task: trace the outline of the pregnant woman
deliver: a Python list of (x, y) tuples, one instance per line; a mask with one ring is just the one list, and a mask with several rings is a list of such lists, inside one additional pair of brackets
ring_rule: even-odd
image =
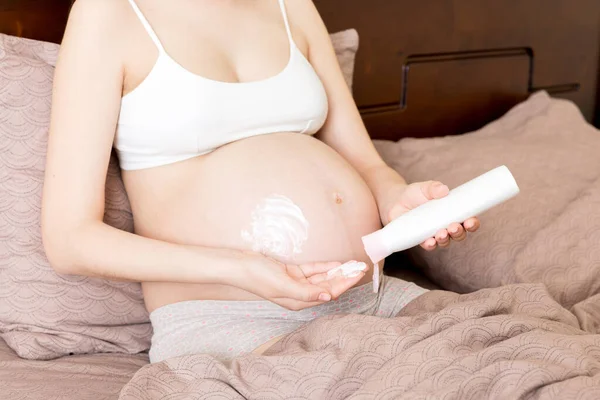
[[(325, 26), (311, 0), (78, 0), (72, 9), (56, 70), (52, 117), (43, 203), (43, 236), (48, 257), (56, 272), (142, 282), (144, 297), (154, 330), (150, 355), (152, 363), (184, 354), (207, 353), (224, 360), (249, 352), (261, 353), (283, 335), (318, 316), (346, 312), (392, 316), (424, 290), (413, 284), (384, 276), (376, 294), (371, 288), (372, 267), (346, 275), (335, 269), (348, 261), (368, 262), (360, 238), (424, 201), (445, 196), (449, 189), (438, 181), (408, 184), (381, 160), (371, 142), (341, 72)], [(103, 223), (105, 177), (112, 147), (116, 148), (134, 217), (135, 234), (123, 232)], [(473, 218), (442, 231), (422, 244), (427, 250), (445, 246), (479, 227), (478, 219)]]

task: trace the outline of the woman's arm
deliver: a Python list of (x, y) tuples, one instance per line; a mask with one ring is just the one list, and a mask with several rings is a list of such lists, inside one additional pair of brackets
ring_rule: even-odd
[[(308, 58), (324, 85), (329, 103), (329, 114), (326, 122), (317, 137), (336, 150), (359, 172), (370, 188), (378, 205), (382, 222), (386, 224), (399, 215), (429, 200), (445, 196), (448, 192), (448, 187), (436, 181), (420, 182), (408, 185), (404, 178), (384, 162), (376, 150), (369, 136), (350, 91), (344, 79), (327, 30), (316, 8), (311, 0), (285, 1), (292, 19), (301, 29), (308, 41)], [(446, 230), (439, 231), (435, 238), (421, 244), (426, 249), (434, 249), (436, 245), (447, 246), (450, 237), (461, 241), (465, 235), (465, 230), (462, 225), (456, 224), (449, 227), (450, 233)], [(464, 222), (468, 231), (475, 231), (479, 226), (479, 222), (475, 217)]]
[(102, 222), (104, 211), (104, 187), (115, 128), (119, 112), (123, 78), (123, 49), (119, 36), (125, 23), (118, 1), (79, 0), (74, 4), (68, 23), (55, 72), (52, 109), (42, 209), (42, 227), (44, 246), (51, 265), (60, 273), (88, 275), (116, 279), (139, 281), (220, 282), (226, 278), (218, 275), (226, 269), (218, 267), (237, 255), (232, 252), (216, 249), (202, 249), (171, 244), (141, 237), (112, 228)]
[(384, 162), (376, 150), (368, 134), (354, 101), (352, 94), (345, 81), (337, 60), (328, 32), (317, 10), (311, 0), (295, 0), (285, 2), (289, 10), (290, 18), (300, 26), (308, 41), (308, 57), (313, 67), (323, 83), (327, 94), (329, 105), (329, 113), (325, 124), (318, 134), (318, 138), (333, 148), (354, 166), (367, 182), (376, 198), (381, 197), (390, 185), (406, 185), (406, 181)]

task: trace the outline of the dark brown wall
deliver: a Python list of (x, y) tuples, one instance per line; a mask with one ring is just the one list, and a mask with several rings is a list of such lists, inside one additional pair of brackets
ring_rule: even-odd
[(71, 0), (2, 0), (0, 3), (0, 32), (17, 36), (32, 38), (60, 43), (65, 27), (69, 9), (71, 4)]

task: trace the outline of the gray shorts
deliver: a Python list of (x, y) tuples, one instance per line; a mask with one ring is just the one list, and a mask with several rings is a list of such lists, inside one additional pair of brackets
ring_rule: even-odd
[(184, 355), (207, 353), (223, 361), (229, 360), (236, 356), (251, 352), (262, 344), (278, 336), (292, 332), (304, 324), (318, 317), (335, 314), (355, 314), (374, 315), (388, 318), (394, 316), (411, 301), (427, 291), (413, 283), (383, 275), (378, 293), (373, 293), (371, 283), (352, 288), (346, 292), (336, 300), (299, 311), (291, 311), (268, 301), (241, 301), (199, 300), (178, 302), (158, 308), (149, 315), (154, 331), (149, 355), (152, 364), (166, 359)]

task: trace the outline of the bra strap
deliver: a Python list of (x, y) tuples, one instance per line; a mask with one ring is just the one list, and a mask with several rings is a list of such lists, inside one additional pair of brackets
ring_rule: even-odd
[(128, 0), (137, 16), (150, 37), (157, 47), (160, 53), (166, 53), (163, 46), (155, 32), (152, 28), (150, 24), (141, 11), (137, 5), (134, 0)]
[(291, 30), (289, 24), (284, 0), (279, 0), (279, 3), (280, 7), (283, 17), (288, 37), (289, 41), (293, 46), (294, 42), (292, 37)]

